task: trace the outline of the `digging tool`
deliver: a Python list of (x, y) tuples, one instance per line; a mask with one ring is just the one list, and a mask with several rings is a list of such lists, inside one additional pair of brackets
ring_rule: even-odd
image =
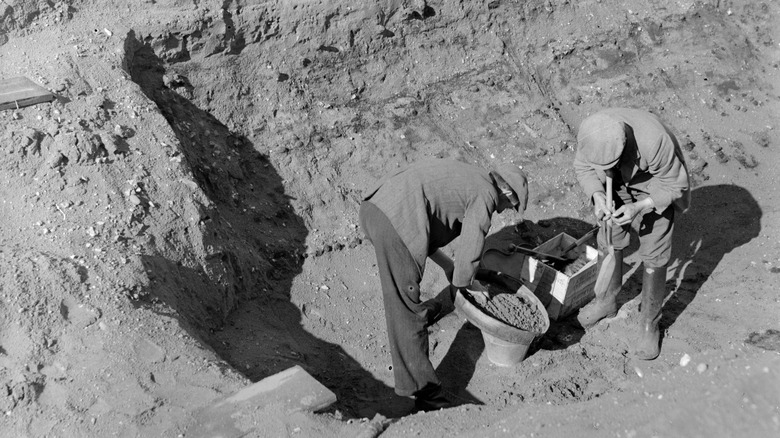
[[(559, 255), (552, 255), (528, 248), (516, 245), (510, 245), (509, 249), (511, 252), (534, 256), (541, 261), (559, 271), (562, 271), (565, 267), (577, 258), (569, 256), (568, 253), (574, 249), (580, 246), (590, 238), (599, 228), (598, 225), (577, 240), (563, 249)], [(502, 253), (506, 256), (509, 254)]]
[[(612, 228), (611, 219), (604, 221), (606, 245), (606, 252), (599, 271), (594, 288), (595, 297), (604, 296), (607, 292), (611, 278), (615, 269), (615, 259), (614, 248), (612, 244)], [(606, 199), (607, 207), (611, 213), (613, 209), (612, 180), (612, 173), (609, 169), (606, 173)]]
[(569, 261), (562, 256), (558, 256), (545, 253), (529, 248), (512, 244), (508, 247), (511, 252), (521, 253), (527, 255), (533, 256), (540, 260), (549, 264), (552, 263), (566, 263)]
[(595, 232), (599, 230), (600, 226), (596, 226), (590, 230), (581, 237), (579, 239), (563, 249), (561, 253), (563, 257), (569, 260), (573, 262), (574, 258), (566, 255), (571, 251), (585, 243)]

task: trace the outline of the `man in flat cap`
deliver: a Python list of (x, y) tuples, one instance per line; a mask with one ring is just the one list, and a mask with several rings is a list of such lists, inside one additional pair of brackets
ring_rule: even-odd
[[(662, 306), (666, 293), (665, 286), (667, 267), (670, 258), (675, 218), (690, 206), (690, 183), (683, 155), (676, 139), (669, 129), (654, 115), (643, 110), (623, 108), (608, 108), (589, 116), (581, 123), (578, 135), (578, 147), (574, 162), (574, 168), (579, 182), (588, 198), (593, 202), (595, 216), (600, 223), (611, 220), (615, 262), (615, 267), (606, 291), (580, 310), (577, 318), (583, 327), (589, 328), (603, 318), (615, 316), (617, 311), (616, 297), (622, 286), (622, 273), (623, 250), (628, 246), (632, 224), (636, 229), (639, 240), (639, 252), (643, 265), (639, 336), (634, 353), (637, 357), (647, 360), (655, 359), (660, 354), (660, 337), (659, 324)], [(614, 206), (606, 205), (605, 183), (608, 173), (613, 178)], [(606, 247), (605, 231), (603, 227), (598, 236), (599, 248)], [(604, 260), (605, 255), (602, 249), (599, 255), (599, 262)]]
[[(526, 176), (517, 166), (504, 165), (490, 171), (454, 160), (426, 159), (402, 169), (384, 178), (373, 188), (366, 192), (360, 208), (360, 225), (375, 249), (383, 296), (396, 393), (402, 396), (414, 396), (417, 410), (433, 410), (454, 405), (443, 389), (428, 356), (429, 351), (427, 327), (451, 310), (451, 301), (448, 309), (438, 300), (420, 301), (420, 286), (427, 259), (431, 259), (443, 269), (450, 283), (450, 301), (458, 290), (477, 294), (486, 290), (474, 278), (483, 250), (485, 239), (491, 225), (492, 214), (510, 208), (522, 213), (527, 206), (528, 190)], [(458, 237), (453, 262), (441, 249)]]

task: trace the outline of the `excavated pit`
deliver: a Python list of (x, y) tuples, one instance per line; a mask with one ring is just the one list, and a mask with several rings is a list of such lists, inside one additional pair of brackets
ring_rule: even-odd
[[(601, 93), (593, 85), (585, 86), (584, 65), (599, 69), (600, 78), (623, 74), (627, 87), (644, 76), (633, 66), (658, 43), (638, 38), (636, 29), (607, 24), (594, 38), (611, 39), (615, 44), (598, 49), (579, 41), (570, 46), (547, 42), (548, 24), (575, 16), (578, 11), (564, 3), (546, 17), (539, 5), (460, 10), (428, 5), (422, 13), (401, 9), (381, 13), (378, 33), (365, 32), (363, 25), (376, 20), (372, 8), (333, 12), (323, 33), (319, 21), (305, 21), (306, 11), (267, 6), (225, 11), (220, 23), (202, 18), (177, 29), (149, 29), (128, 34), (125, 61), (133, 79), (158, 107), (176, 133), (183, 157), (212, 204), (202, 207), (203, 235), (216, 250), (210, 259), (225, 275), (219, 284), (199, 283), (190, 291), (207, 306), (188, 315), (205, 341), (235, 368), (256, 381), (298, 363), (338, 394), (337, 408), (350, 415), (362, 416), (394, 403), (391, 374), (370, 244), (364, 243), (355, 217), (362, 189), (392, 168), (425, 156), (449, 157), (491, 167), (499, 158), (523, 165), (532, 175), (531, 215), (541, 219), (543, 209), (557, 204), (578, 205), (573, 175), (568, 169), (573, 147), (572, 128), (586, 111), (577, 105), (589, 99), (588, 108), (598, 108)], [(538, 355), (547, 366), (517, 369), (514, 379), (499, 379), (476, 398), (463, 386), (456, 389), (466, 402), (502, 405), (523, 401), (558, 404), (585, 401), (624, 385), (623, 357), (591, 345), (595, 358), (567, 348), (583, 336), (581, 329), (562, 323), (542, 340)], [(475, 363), (483, 346), (472, 326), (449, 318), (432, 334), (433, 358), (445, 380), (464, 386), (471, 377), (458, 370), (452, 357), (464, 348)], [(536, 244), (560, 231), (581, 232), (591, 225), (579, 219), (563, 219), (534, 227)], [(283, 33), (290, 25), (322, 44), (300, 44)], [(441, 275), (426, 273), (425, 287), (432, 289), (442, 286)], [(515, 217), (500, 217), (493, 227), (512, 229)], [(550, 55), (555, 62), (541, 75), (541, 62)], [(586, 218), (587, 208), (572, 207), (575, 216)], [(612, 14), (602, 9), (598, 19), (608, 24)], [(160, 296), (173, 304), (186, 297)], [(357, 265), (342, 260), (357, 253)], [(259, 20), (267, 24), (262, 30), (251, 24)], [(509, 233), (509, 239), (522, 240), (524, 236)], [(578, 369), (576, 377), (568, 374), (565, 369)]]
[[(422, 146), (365, 149), (352, 141), (358, 136), (378, 140), (394, 132), (411, 133), (410, 125), (426, 137), (444, 133), (433, 111), (449, 111), (453, 101), (442, 101), (439, 95), (449, 89), (455, 94), (467, 87), (456, 70), (449, 81), (418, 85), (416, 97), (393, 96), (365, 79), (356, 100), (354, 88), (343, 88), (348, 95), (322, 102), (323, 94), (337, 94), (333, 90), (316, 88), (337, 80), (334, 74), (341, 66), (351, 68), (379, 57), (394, 56), (400, 61), (411, 55), (399, 53), (395, 45), (369, 40), (370, 56), (340, 54), (336, 57), (330, 51), (317, 49), (303, 64), (270, 77), (274, 98), (271, 102), (281, 109), (271, 111), (257, 130), (245, 124), (257, 107), (257, 79), (249, 76), (279, 61), (270, 56), (253, 59), (240, 52), (251, 52), (250, 46), (197, 55), (198, 41), (212, 41), (219, 36), (203, 32), (196, 35), (169, 34), (164, 40), (148, 29), (147, 35), (129, 33), (126, 43), (126, 64), (132, 79), (159, 108), (176, 134), (183, 162), (188, 163), (198, 184), (213, 203), (203, 207), (204, 240), (219, 250), (209, 259), (228, 275), (221, 284), (200, 284), (190, 290), (198, 302), (215, 302), (193, 312), (180, 304), (186, 297), (158, 292), (157, 297), (179, 307), (204, 340), (230, 364), (255, 381), (299, 363), (339, 395), (337, 407), (348, 415), (366, 415), (384, 405), (400, 409), (404, 402), (392, 396), (388, 353), (382, 327), (373, 323), (373, 318), (360, 322), (368, 301), (372, 313), (381, 316), (381, 301), (376, 287), (355, 292), (363, 296), (355, 300), (347, 297), (339, 305), (344, 325), (317, 308), (319, 299), (307, 297), (299, 286), (345, 253), (358, 250), (365, 255), (360, 275), (376, 278), (371, 272), (371, 246), (363, 243), (353, 214), (360, 190), (355, 183), (380, 176), (387, 160), (409, 161), (438, 150), (437, 155), (463, 159), (478, 156), (472, 147), (453, 149), (450, 142), (425, 144), (424, 138), (411, 139)], [(478, 82), (490, 83), (481, 99), (513, 88), (532, 89), (536, 86), (526, 72), (500, 73), (516, 68), (497, 58), (486, 63), (497, 72), (484, 72), (485, 67), (472, 66), (462, 72)], [(463, 345), (477, 351), (484, 347), (468, 324), (458, 328), (462, 323), (449, 318), (449, 330), (468, 340)], [(508, 403), (502, 391), (478, 402), (464, 388), (461, 394), (466, 401), (501, 405)], [(595, 396), (571, 392), (553, 396), (554, 402), (577, 402)], [(289, 111), (285, 117), (307, 121), (300, 125), (271, 127), (281, 111)], [(315, 286), (317, 294), (356, 293), (341, 279), (342, 287), (332, 291), (327, 284)], [(511, 152), (532, 163), (537, 145), (531, 143)], [(351, 332), (371, 320), (371, 342), (366, 343)], [(539, 391), (522, 397), (547, 402), (556, 391)], [(444, 345), (461, 342), (432, 333), (433, 342)], [(541, 93), (522, 96), (527, 101), (546, 102), (549, 99)], [(441, 362), (445, 379), (450, 355), (434, 359)], [(147, 266), (165, 276), (165, 267), (151, 262)], [(512, 116), (514, 103), (499, 111), (504, 117)], [(440, 276), (426, 277), (428, 286), (440, 283)], [(323, 193), (318, 185), (326, 182), (335, 193)], [(592, 377), (581, 376), (577, 387), (585, 387)], [(386, 109), (378, 114), (370, 108), (384, 104)], [(350, 351), (356, 346), (368, 354), (356, 355)], [(342, 211), (339, 204), (350, 205), (352, 211)], [(586, 366), (601, 376), (598, 366)], [(285, 72), (307, 73), (300, 78)], [(235, 36), (247, 30), (235, 27)], [(237, 91), (230, 101), (223, 97)]]

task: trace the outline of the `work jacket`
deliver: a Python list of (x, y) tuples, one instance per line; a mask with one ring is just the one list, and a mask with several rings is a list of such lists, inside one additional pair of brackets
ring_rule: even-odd
[(491, 224), (491, 216), (498, 206), (499, 196), (488, 171), (459, 161), (443, 159), (428, 159), (413, 164), (385, 177), (364, 194), (364, 199), (373, 203), (386, 215), (418, 265), (422, 276), (428, 256), (460, 236), (455, 248), (452, 285), (456, 287), (466, 287), (471, 284), (482, 254), (485, 239)]
[[(635, 194), (646, 194), (653, 200), (655, 209), (660, 215), (670, 206), (683, 213), (690, 207), (690, 182), (684, 157), (675, 136), (655, 115), (643, 110), (624, 108), (609, 108), (599, 112), (623, 123), (629, 127), (626, 131), (626, 142), (618, 166), (622, 181), (629, 191)], [(591, 200), (594, 193), (604, 191), (606, 176), (604, 171), (596, 169), (578, 149), (574, 162), (574, 167), (577, 178), (584, 192)]]

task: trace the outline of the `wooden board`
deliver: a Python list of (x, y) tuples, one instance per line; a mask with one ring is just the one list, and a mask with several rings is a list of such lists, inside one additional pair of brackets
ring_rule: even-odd
[(54, 95), (49, 91), (33, 82), (29, 79), (25, 77), (15, 77), (13, 78), (0, 80), (0, 110), (15, 109), (24, 107), (44, 102), (50, 102), (55, 99)]
[(186, 437), (222, 438), (242, 437), (252, 430), (253, 416), (260, 414), (267, 407), (272, 405), (275, 412), (287, 414), (297, 411), (316, 411), (326, 408), (336, 401), (336, 395), (317, 381), (299, 365), (293, 367), (257, 382), (240, 390), (234, 394), (203, 409), (195, 415), (195, 423), (188, 428)]

